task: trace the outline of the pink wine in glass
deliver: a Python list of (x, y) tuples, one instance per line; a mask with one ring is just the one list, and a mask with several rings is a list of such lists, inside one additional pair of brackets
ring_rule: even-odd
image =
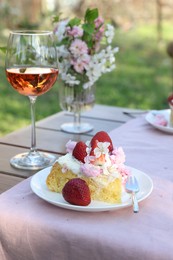
[(27, 96), (39, 96), (43, 94), (49, 90), (52, 87), (56, 80), (58, 75), (58, 69), (51, 68), (37, 67), (23, 67), (21, 68), (10, 68), (6, 69), (6, 73), (7, 77), (8, 80), (15, 90), (19, 92), (21, 94)]
[(58, 64), (56, 47), (52, 31), (30, 30), (21, 30), (19, 31), (14, 31), (10, 32), (8, 40), (5, 63), (6, 75), (10, 84), (18, 93), (28, 97), (29, 98), (31, 114), (31, 146), (29, 152), (20, 153), (14, 156), (10, 159), (10, 164), (16, 168), (30, 170), (38, 170), (52, 165), (56, 160), (57, 156), (48, 152), (37, 151), (36, 140), (35, 113), (35, 104), (38, 97), (39, 96), (44, 94), (51, 89), (56, 81), (58, 74)]

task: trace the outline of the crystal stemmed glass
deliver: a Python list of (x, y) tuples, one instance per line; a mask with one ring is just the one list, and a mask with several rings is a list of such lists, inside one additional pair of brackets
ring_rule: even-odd
[(53, 36), (52, 32), (46, 31), (26, 31), (15, 31), (10, 33), (8, 41), (5, 65), (7, 78), (10, 83), (15, 90), (20, 94), (28, 97), (30, 102), (31, 110), (31, 147), (29, 152), (16, 155), (10, 161), (11, 165), (17, 168), (23, 169), (34, 170), (41, 169), (53, 164), (56, 159), (54, 155), (44, 152), (38, 152), (36, 145), (35, 113), (35, 104), (37, 97), (45, 93), (52, 88), (57, 78), (58, 74), (57, 60), (56, 51), (54, 44)]
[(93, 130), (93, 126), (90, 123), (86, 122), (81, 122), (81, 113), (88, 110), (92, 109), (95, 103), (95, 90), (94, 85), (86, 89), (83, 89), (82, 85), (72, 87), (68, 85), (62, 84), (60, 84), (59, 89), (59, 97), (60, 105), (61, 109), (65, 111), (72, 112), (73, 114), (73, 122), (69, 122), (61, 124), (61, 128), (64, 132), (80, 134), (81, 133), (85, 133), (90, 131)]

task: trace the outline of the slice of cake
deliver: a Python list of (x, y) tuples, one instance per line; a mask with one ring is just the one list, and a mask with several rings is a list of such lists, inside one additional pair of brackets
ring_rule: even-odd
[(49, 189), (52, 191), (61, 193), (66, 183), (70, 180), (74, 178), (80, 178), (86, 181), (89, 188), (92, 200), (96, 200), (105, 202), (110, 203), (121, 203), (122, 191), (123, 184), (124, 180), (128, 174), (128, 171), (124, 164), (125, 160), (125, 155), (122, 148), (114, 148), (111, 140), (107, 133), (103, 131), (101, 131), (94, 136), (90, 142), (85, 143), (81, 142), (81, 141), (77, 143), (69, 141), (66, 146), (67, 150), (67, 154), (58, 158), (57, 162), (53, 166), (50, 173), (47, 178), (46, 182)]

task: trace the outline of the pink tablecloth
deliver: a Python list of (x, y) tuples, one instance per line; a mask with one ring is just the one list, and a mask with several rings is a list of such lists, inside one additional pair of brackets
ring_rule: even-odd
[(121, 145), (124, 149), (126, 154), (126, 161), (128, 165), (141, 170), (148, 174), (153, 179), (154, 189), (152, 193), (147, 199), (140, 203), (140, 213), (134, 214), (130, 208), (108, 212), (91, 213), (83, 212), (77, 212), (56, 207), (42, 200), (32, 193), (30, 186), (30, 179), (26, 180), (0, 196), (0, 260), (28, 260), (32, 259), (39, 260), (55, 259), (62, 260), (110, 260), (114, 259), (121, 260), (142, 259), (159, 260), (159, 259), (168, 260), (173, 259), (173, 135), (160, 132), (148, 125), (144, 118), (142, 117), (130, 121), (126, 124), (110, 133), (114, 143), (117, 146)]

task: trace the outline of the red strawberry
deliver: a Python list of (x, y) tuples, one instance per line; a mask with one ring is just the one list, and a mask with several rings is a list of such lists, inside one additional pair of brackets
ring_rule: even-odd
[(99, 131), (101, 132), (97, 132), (95, 136), (92, 138), (91, 142), (91, 146), (92, 148), (95, 144), (95, 140), (97, 140), (99, 142), (108, 142), (110, 143), (109, 148), (110, 153), (113, 149), (113, 146), (112, 141), (109, 135), (104, 131)]
[(173, 95), (172, 93), (169, 97), (168, 95), (168, 102), (171, 107), (173, 106)]
[(76, 178), (69, 180), (65, 185), (62, 191), (62, 194), (65, 200), (71, 204), (81, 206), (85, 206), (89, 205), (91, 201), (90, 192), (89, 188), (86, 182), (83, 180), (79, 178)]
[(87, 155), (86, 149), (87, 147), (85, 143), (81, 141), (79, 141), (74, 148), (73, 151), (72, 155), (78, 160), (84, 163), (84, 159)]

